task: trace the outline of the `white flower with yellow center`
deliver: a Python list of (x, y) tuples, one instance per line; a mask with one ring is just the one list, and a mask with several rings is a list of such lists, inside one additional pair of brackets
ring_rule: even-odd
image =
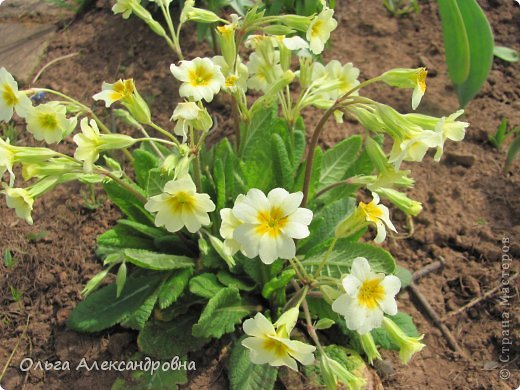
[(246, 320), (243, 324), (244, 331), (249, 337), (242, 341), (242, 345), (250, 350), (250, 358), (253, 363), (258, 364), (263, 364), (267, 363), (272, 366), (280, 366), (284, 365), (296, 371), (298, 370), (297, 361), (304, 365), (308, 365), (314, 363), (314, 355), (315, 347), (296, 340), (290, 340), (289, 336), (296, 322), (298, 314), (298, 308), (293, 308), (282, 315), (274, 325), (262, 314), (258, 312), (254, 318)]
[(372, 271), (367, 259), (359, 257), (354, 259), (351, 270), (351, 273), (344, 277), (342, 281), (343, 288), (347, 292), (333, 302), (332, 309), (336, 312), (345, 317), (347, 327), (362, 334), (368, 333), (373, 329), (381, 326), (383, 321), (384, 313), (391, 315), (397, 314), (397, 304), (395, 300), (395, 296), (398, 292), (401, 286), (401, 282), (396, 276), (392, 275), (377, 274)]
[(208, 58), (201, 58), (197, 57), (191, 61), (181, 61), (180, 67), (172, 64), (170, 69), (174, 77), (182, 82), (179, 92), (181, 97), (190, 97), (197, 101), (204, 99), (207, 102), (211, 102), (213, 98), (220, 90), (225, 83), (225, 79), (218, 65), (214, 64), (212, 60)]
[(87, 172), (92, 172), (94, 163), (98, 160), (101, 151), (126, 148), (134, 144), (136, 140), (129, 136), (121, 134), (100, 134), (97, 124), (92, 118), (90, 121), (90, 126), (87, 118), (83, 118), (80, 123), (82, 133), (76, 134), (73, 138), (73, 140), (78, 146), (73, 157), (77, 160), (84, 161), (84, 170)]
[(333, 18), (334, 10), (324, 7), (323, 9), (311, 22), (306, 33), (306, 37), (309, 42), (310, 50), (315, 54), (320, 54), (324, 49), (325, 44), (329, 40), (331, 32), (337, 28), (337, 21)]
[(384, 204), (379, 204), (380, 198), (377, 193), (373, 192), (372, 194), (373, 200), (367, 204), (367, 203), (360, 202), (358, 208), (363, 214), (367, 222), (375, 225), (377, 230), (376, 238), (373, 240), (377, 243), (381, 243), (385, 240), (386, 236), (386, 228), (394, 232), (398, 232), (391, 221), (389, 215), (389, 210)]
[(247, 64), (248, 72), (250, 76), (249, 80), (247, 82), (247, 86), (252, 89), (261, 91), (265, 93), (270, 87), (270, 86), (283, 77), (283, 70), (279, 63), (280, 59), (279, 51), (272, 52), (272, 62), (267, 62), (264, 57), (255, 52), (250, 55), (249, 60)]
[(102, 91), (92, 96), (94, 100), (104, 100), (106, 107), (110, 107), (110, 105), (117, 101), (127, 99), (131, 97), (134, 92), (135, 88), (134, 84), (133, 79), (129, 79), (121, 80), (121, 79), (116, 82), (112, 84), (103, 82), (102, 87)]
[(112, 8), (112, 12), (115, 14), (122, 14), (123, 19), (128, 19), (132, 13), (133, 11), (133, 7), (134, 7), (139, 4), (140, 0), (117, 0), (115, 4), (114, 4)]
[(195, 130), (204, 131), (208, 131), (213, 124), (212, 118), (204, 107), (199, 102), (199, 106), (196, 102), (182, 102), (177, 105), (170, 120), (177, 121), (176, 125), (174, 129), (175, 134), (183, 137), (183, 144), (186, 140), (188, 135), (189, 127), (192, 126)]
[(9, 144), (9, 139), (7, 142), (0, 138), (0, 180), (5, 172), (7, 171), (10, 173), (12, 180), (10, 181), (14, 181), (13, 165), (15, 161), (15, 151), (14, 147)]
[(235, 204), (232, 211), (234, 216), (243, 223), (234, 230), (233, 237), (240, 245), (245, 255), (251, 259), (259, 255), (262, 262), (269, 265), (279, 258), (290, 259), (294, 257), (296, 252), (294, 239), (301, 239), (310, 235), (308, 227), (314, 215), (311, 210), (299, 207), (303, 198), (303, 192), (290, 193), (281, 188), (275, 188), (266, 196), (263, 192), (257, 189), (251, 189), (240, 203)]
[(216, 56), (212, 58), (212, 61), (220, 67), (223, 74), (225, 78), (225, 82), (223, 86), (223, 89), (228, 92), (235, 92), (239, 90), (245, 93), (247, 90), (248, 71), (248, 67), (240, 61), (240, 57), (236, 57), (236, 71), (229, 66), (224, 57), (220, 56)]
[(26, 117), (27, 125), (27, 130), (33, 135), (36, 140), (43, 140), (47, 143), (55, 143), (59, 142), (73, 131), (77, 124), (77, 117), (67, 118), (66, 115), (66, 107), (54, 102), (43, 104), (41, 104), (33, 108)]
[[(219, 230), (220, 234), (224, 239), (224, 252), (228, 255), (233, 255), (241, 249), (240, 243), (233, 238), (234, 232), (236, 228), (243, 224), (243, 221), (239, 220), (233, 213), (233, 210), (230, 208), (225, 208), (220, 210), (220, 214), (222, 222)], [(234, 205), (241, 203), (245, 199), (245, 195), (241, 194), (236, 198)]]
[(417, 132), (409, 132), (404, 140), (396, 140), (393, 145), (389, 158), (389, 162), (394, 163), (396, 168), (399, 168), (402, 161), (410, 161), (419, 162), (423, 160), (429, 148), (441, 147), (443, 143), (442, 134), (431, 130), (424, 130)]
[(196, 187), (190, 176), (185, 177), (177, 180), (172, 180), (166, 183), (162, 194), (151, 197), (145, 205), (145, 209), (156, 214), (155, 221), (155, 225), (159, 227), (164, 226), (169, 232), (177, 232), (185, 226), (189, 232), (195, 233), (204, 225), (210, 225), (210, 219), (208, 213), (215, 210), (215, 205), (211, 200), (208, 194), (200, 194), (196, 192)]
[(32, 107), (31, 100), (24, 94), (19, 92), (17, 83), (9, 72), (3, 67), (0, 70), (0, 121), (8, 122), (12, 117), (14, 110), (21, 117), (25, 118)]
[(13, 188), (9, 187), (4, 184), (4, 191), (2, 191), (6, 196), (6, 203), (9, 208), (15, 209), (16, 215), (20, 218), (24, 219), (28, 224), (33, 225), (33, 220), (31, 214), (33, 208), (34, 200), (30, 193), (26, 189), (20, 188)]
[[(324, 65), (318, 62), (314, 63), (313, 68), (312, 77), (315, 82), (316, 88), (316, 92), (322, 97), (328, 99), (335, 100), (360, 84), (358, 79), (360, 71), (350, 63), (343, 65), (338, 60), (332, 60), (324, 66)], [(357, 90), (350, 95), (354, 96), (358, 94)]]

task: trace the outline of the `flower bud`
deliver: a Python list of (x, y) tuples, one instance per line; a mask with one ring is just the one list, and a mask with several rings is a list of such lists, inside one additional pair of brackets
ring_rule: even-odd
[(414, 354), (421, 351), (426, 345), (420, 342), (423, 339), (424, 335), (417, 337), (413, 337), (406, 335), (402, 329), (394, 322), (388, 317), (384, 317), (383, 322), (384, 328), (388, 333), (392, 341), (399, 346), (400, 350), (400, 358), (402, 363), (406, 364), (410, 361)]
[(368, 155), (372, 163), (378, 172), (385, 172), (392, 167), (388, 160), (384, 152), (379, 144), (371, 137), (367, 137), (365, 141), (366, 149)]
[(237, 53), (236, 47), (235, 36), (236, 24), (232, 23), (227, 25), (217, 26), (217, 32), (221, 49), (222, 55), (230, 69), (233, 69), (236, 61)]
[(147, 124), (151, 123), (151, 114), (148, 105), (135, 88), (132, 95), (122, 100), (123, 105), (127, 108), (131, 115), (139, 122), (143, 124)]
[(289, 14), (290, 15), (286, 15), (280, 16), (279, 22), (284, 24), (294, 29), (302, 32), (306, 32), (311, 22), (311, 17)]
[(180, 16), (181, 25), (187, 21), (194, 21), (202, 23), (214, 23), (221, 20), (215, 13), (208, 10), (203, 9), (194, 7), (195, 1), (193, 0), (187, 0), (184, 5), (183, 9)]
[(403, 193), (393, 189), (381, 187), (374, 190), (383, 198), (387, 199), (408, 215), (417, 216), (422, 210), (422, 205), (420, 202), (413, 200), (408, 197)]
[(380, 354), (379, 353), (376, 345), (372, 336), (370, 332), (366, 332), (368, 333), (362, 334), (360, 336), (360, 340), (362, 348), (365, 353), (370, 364), (373, 364), (374, 359), (382, 359)]

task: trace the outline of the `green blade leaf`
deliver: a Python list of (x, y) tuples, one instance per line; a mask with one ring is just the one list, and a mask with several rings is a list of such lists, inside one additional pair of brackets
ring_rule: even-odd
[[(153, 220), (152, 216), (144, 209), (144, 206), (140, 200), (133, 194), (113, 181), (103, 183), (104, 189), (110, 199), (129, 219), (145, 224)], [(144, 197), (144, 194), (140, 187), (130, 182), (126, 183), (133, 188), (136, 192), (141, 193)]]
[(470, 69), (467, 79), (462, 83), (458, 83), (457, 90), (461, 107), (464, 107), (479, 91), (487, 78), (492, 66), (493, 58), (494, 41), (492, 29), (485, 15), (476, 0), (456, 0), (463, 19), (469, 43), (470, 61)]
[(208, 302), (197, 323), (193, 326), (192, 333), (195, 337), (210, 337), (219, 338), (224, 334), (233, 332), (236, 324), (240, 323), (243, 317), (247, 315), (251, 312), (251, 307), (245, 305), (241, 298), (237, 289), (232, 287), (227, 287), (216, 293)]
[(251, 352), (241, 345), (241, 339), (235, 343), (232, 349), (229, 361), (227, 368), (230, 385), (231, 390), (270, 390), (274, 389), (274, 385), (277, 377), (278, 371), (278, 367), (273, 367), (267, 364), (260, 365), (252, 363), (249, 354)]
[(127, 248), (154, 249), (153, 241), (148, 238), (143, 237), (125, 226), (117, 225), (115, 227), (105, 232), (97, 237), (98, 248), (96, 252), (100, 255), (105, 255)]
[(119, 267), (118, 272), (116, 278), (116, 284), (117, 290), (116, 297), (119, 297), (123, 289), (126, 282), (127, 273), (127, 269), (125, 261), (124, 263), (123, 261)]
[(155, 290), (160, 282), (162, 275), (157, 275), (140, 277), (136, 278), (132, 277), (128, 278), (123, 289), (120, 296), (116, 299), (116, 285), (112, 284), (101, 289), (90, 295), (84, 300), (78, 304), (69, 317), (67, 325), (71, 329), (80, 332), (96, 332), (110, 327), (120, 322), (129, 315), (139, 308)]
[(188, 257), (154, 252), (146, 250), (136, 249), (127, 249), (124, 251), (125, 259), (128, 261), (139, 267), (154, 270), (169, 270), (187, 268), (195, 266), (194, 259)]
[[(396, 266), (395, 261), (391, 254), (382, 248), (367, 244), (350, 242), (348, 239), (341, 239), (336, 243), (335, 247), (330, 254), (326, 265), (321, 272), (325, 275), (334, 278), (341, 278), (342, 275), (349, 273), (353, 260), (357, 257), (365, 257), (370, 264), (374, 272), (382, 272), (386, 274), (390, 274), (394, 273)], [(309, 273), (315, 272), (320, 265), (327, 248), (323, 246), (322, 247), (314, 249), (309, 253), (307, 258), (303, 260), (302, 264)]]
[(150, 317), (157, 301), (159, 289), (157, 288), (152, 295), (149, 296), (141, 306), (132, 313), (127, 316), (121, 323), (122, 326), (141, 331)]
[(520, 61), (520, 53), (516, 50), (507, 47), (501, 46), (495, 46), (493, 52), (495, 56), (505, 61), (513, 63), (516, 62)]
[(513, 162), (516, 157), (516, 156), (520, 151), (520, 136), (517, 136), (512, 142), (508, 150), (506, 159), (506, 163), (504, 169), (506, 171), (507, 171)]
[(454, 84), (459, 85), (465, 82), (469, 75), (470, 69), (470, 49), (468, 36), (462, 15), (456, 0), (438, 0), (439, 11), (441, 18), (442, 27), (446, 56), (446, 61), (450, 77)]
[(289, 189), (293, 187), (294, 177), (292, 165), (287, 149), (283, 140), (279, 134), (272, 134), (272, 143), (274, 168), (276, 175), (275, 179), (278, 186)]

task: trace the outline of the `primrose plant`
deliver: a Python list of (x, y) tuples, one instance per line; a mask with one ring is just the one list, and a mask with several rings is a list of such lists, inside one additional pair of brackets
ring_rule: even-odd
[[(154, 122), (149, 108), (132, 79), (104, 83), (93, 99), (104, 102), (121, 119), (120, 125), (133, 128), (132, 136), (109, 129), (95, 112), (86, 105), (56, 90), (37, 88), (22, 91), (7, 70), (0, 69), (0, 120), (9, 122), (14, 112), (28, 123), (26, 129), (37, 140), (53, 145), (71, 136), (77, 147), (72, 157), (47, 147), (22, 147), (0, 139), (0, 173), (4, 175), (3, 191), (9, 207), (31, 224), (34, 201), (58, 185), (77, 180), (86, 184), (99, 183), (124, 215), (114, 227), (97, 237), (97, 252), (104, 260), (105, 268), (88, 282), (83, 292), (86, 297), (72, 312), (67, 326), (79, 332), (96, 332), (118, 324), (138, 331), (139, 355), (167, 361), (177, 356), (178, 363), (216, 338), (231, 346), (227, 369), (231, 389), (272, 389), (283, 366), (302, 372), (310, 383), (332, 389), (342, 384), (355, 389), (366, 386), (364, 355), (369, 363), (382, 358), (378, 349), (398, 350), (403, 364), (424, 347), (410, 316), (399, 312), (395, 296), (410, 280), (387, 251), (364, 240), (382, 244), (388, 236), (399, 237), (385, 201), (411, 217), (421, 212), (422, 206), (402, 191), (415, 185), (409, 170), (400, 169), (402, 161), (421, 162), (430, 148), (436, 149), (435, 160), (440, 160), (445, 140), (462, 141), (468, 123), (456, 121), (463, 111), (441, 118), (414, 113), (405, 114), (360, 94), (364, 87), (375, 82), (412, 90), (412, 109), (417, 108), (426, 89), (426, 69), (393, 69), (360, 83), (358, 68), (335, 60), (322, 64), (318, 59), (337, 24), (333, 11), (324, 3), (320, 12), (309, 17), (296, 15), (267, 16), (255, 6), (242, 17), (232, 14), (229, 21), (186, 1), (176, 27), (169, 13), (169, 0), (156, 1), (165, 15), (166, 31), (137, 0), (118, 0), (112, 10), (126, 18), (134, 15), (144, 20), (158, 35), (163, 36), (180, 60), (169, 68), (173, 77), (179, 81), (180, 102), (172, 110), (171, 125), (164, 127)], [(222, 55), (211, 58), (183, 59), (180, 32), (187, 21), (215, 24)], [(352, 135), (325, 152), (317, 143), (329, 119), (342, 123), (345, 117), (358, 121), (365, 130), (362, 135)], [(234, 135), (207, 146), (205, 137), (220, 130), (208, 110), (216, 97), (226, 103), (233, 119)], [(170, 385), (187, 382), (186, 364), (178, 364), (178, 369), (134, 374), (132, 381), (161, 381)], [(30, 97), (44, 93), (54, 99), (34, 106)], [(306, 110), (319, 120), (308, 122), (309, 143), (302, 114)], [(131, 163), (129, 173), (115, 158), (119, 156)], [(100, 287), (104, 279), (114, 273), (113, 283)], [(19, 171), (26, 185), (17, 188)], [(389, 138), (391, 147), (385, 152), (384, 139)], [(118, 388), (125, 388), (124, 379), (118, 379)]]

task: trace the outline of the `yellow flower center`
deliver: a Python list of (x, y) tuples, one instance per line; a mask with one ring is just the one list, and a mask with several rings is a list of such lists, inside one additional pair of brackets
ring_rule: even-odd
[(311, 28), (311, 36), (314, 37), (319, 36), (323, 27), (324, 22), (320, 19), (317, 19)]
[(55, 115), (48, 113), (44, 113), (39, 116), (38, 119), (41, 127), (46, 130), (55, 130), (58, 126), (58, 122), (55, 116)]
[(173, 213), (180, 213), (184, 211), (191, 212), (193, 211), (196, 202), (195, 197), (191, 194), (186, 192), (180, 191), (173, 195), (168, 199), (169, 206), (170, 206)]
[(373, 279), (365, 280), (362, 284), (357, 295), (358, 303), (363, 306), (369, 309), (375, 309), (378, 305), (377, 301), (384, 299), (385, 292), (384, 288), (381, 284), (381, 280), (377, 278)]
[(133, 79), (127, 79), (125, 80), (120, 80), (115, 83), (113, 87), (113, 94), (112, 98), (115, 100), (118, 100), (130, 97), (133, 93), (134, 89), (134, 86)]
[(417, 78), (417, 82), (422, 92), (425, 92), (426, 90), (426, 85), (427, 71), (425, 68), (421, 68), (418, 72)]
[(288, 223), (288, 219), (283, 213), (281, 209), (277, 207), (272, 207), (271, 209), (266, 211), (262, 211), (258, 213), (257, 218), (259, 222), (257, 229), (257, 233), (260, 235), (268, 234), (272, 237), (276, 237), (281, 234), (281, 229)]
[(372, 201), (372, 202), (368, 203), (368, 204), (361, 202), (359, 204), (359, 208), (363, 211), (366, 216), (367, 220), (371, 221), (376, 223), (383, 215), (383, 211), (378, 207), (376, 203)]
[(272, 352), (279, 358), (283, 357), (283, 356), (287, 355), (288, 351), (288, 347), (283, 343), (277, 340), (267, 337), (266, 336), (263, 343), (263, 347), (264, 349)]
[(8, 84), (4, 84), (2, 93), (2, 97), (5, 102), (8, 106), (14, 106), (18, 103), (18, 99), (14, 91)]
[(188, 72), (189, 81), (191, 85), (195, 87), (202, 86), (206, 86), (210, 83), (214, 76), (213, 72), (209, 71), (204, 66), (198, 65), (193, 69)]
[(237, 80), (237, 77), (235, 75), (231, 75), (227, 77), (225, 81), (225, 86), (229, 88), (234, 86)]

